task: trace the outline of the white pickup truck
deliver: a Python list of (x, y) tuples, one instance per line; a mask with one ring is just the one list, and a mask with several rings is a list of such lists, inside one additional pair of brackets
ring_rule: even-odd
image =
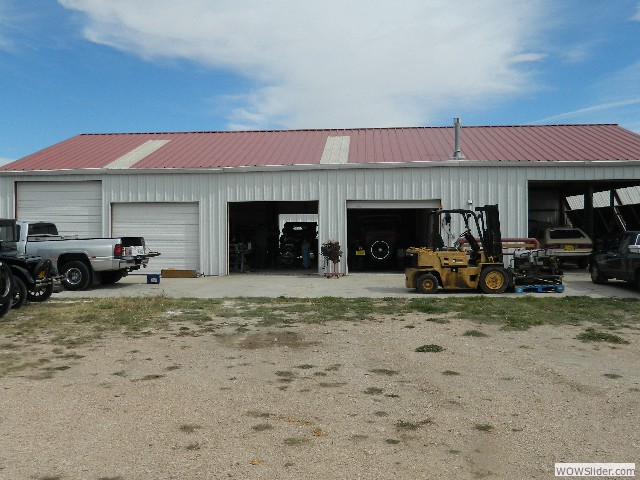
[(55, 224), (46, 222), (16, 221), (16, 246), (19, 253), (35, 255), (50, 259), (62, 277), (62, 286), (69, 290), (82, 290), (99, 283), (108, 284), (117, 282), (130, 272), (147, 266), (150, 258), (161, 254), (150, 251), (145, 245), (144, 237), (97, 238), (78, 238), (59, 235)]

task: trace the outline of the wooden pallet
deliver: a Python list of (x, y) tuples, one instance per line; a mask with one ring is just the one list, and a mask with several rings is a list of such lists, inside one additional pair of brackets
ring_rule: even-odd
[(515, 287), (515, 293), (536, 293), (551, 292), (562, 293), (565, 289), (564, 285), (554, 285), (545, 284), (541, 285), (524, 285)]

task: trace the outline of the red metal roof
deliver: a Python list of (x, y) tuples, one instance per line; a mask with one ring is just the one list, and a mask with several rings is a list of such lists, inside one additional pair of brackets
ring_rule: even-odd
[[(167, 143), (156, 142), (159, 147), (129, 166), (144, 169), (232, 167), (278, 165), (304, 165), (319, 164), (329, 136), (349, 137), (348, 163), (355, 164), (390, 162), (414, 162), (455, 161), (451, 158), (454, 148), (454, 127), (380, 128), (317, 130), (160, 133), (82, 134), (71, 138), (3, 166), (1, 170), (39, 170), (94, 169), (104, 168), (147, 142), (160, 140)], [(517, 162), (554, 161), (640, 160), (640, 135), (613, 124), (598, 125), (488, 126), (463, 126), (461, 130), (461, 148), (464, 160)]]

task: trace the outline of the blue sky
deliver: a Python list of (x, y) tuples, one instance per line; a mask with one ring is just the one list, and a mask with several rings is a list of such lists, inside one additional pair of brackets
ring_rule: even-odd
[(0, 0), (0, 161), (16, 159), (81, 133), (430, 126), (452, 125), (453, 117), (461, 117), (463, 125), (499, 125), (577, 123), (617, 123), (640, 134), (640, 0), (399, 0), (325, 0), (316, 3), (297, 0)]

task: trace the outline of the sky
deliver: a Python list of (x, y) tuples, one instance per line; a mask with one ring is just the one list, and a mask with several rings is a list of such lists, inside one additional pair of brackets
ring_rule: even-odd
[(15, 160), (81, 133), (96, 133), (449, 126), (457, 116), (464, 125), (510, 125), (614, 123), (640, 134), (640, 0), (328, 0), (318, 1), (281, 0), (0, 0), (0, 162)]

